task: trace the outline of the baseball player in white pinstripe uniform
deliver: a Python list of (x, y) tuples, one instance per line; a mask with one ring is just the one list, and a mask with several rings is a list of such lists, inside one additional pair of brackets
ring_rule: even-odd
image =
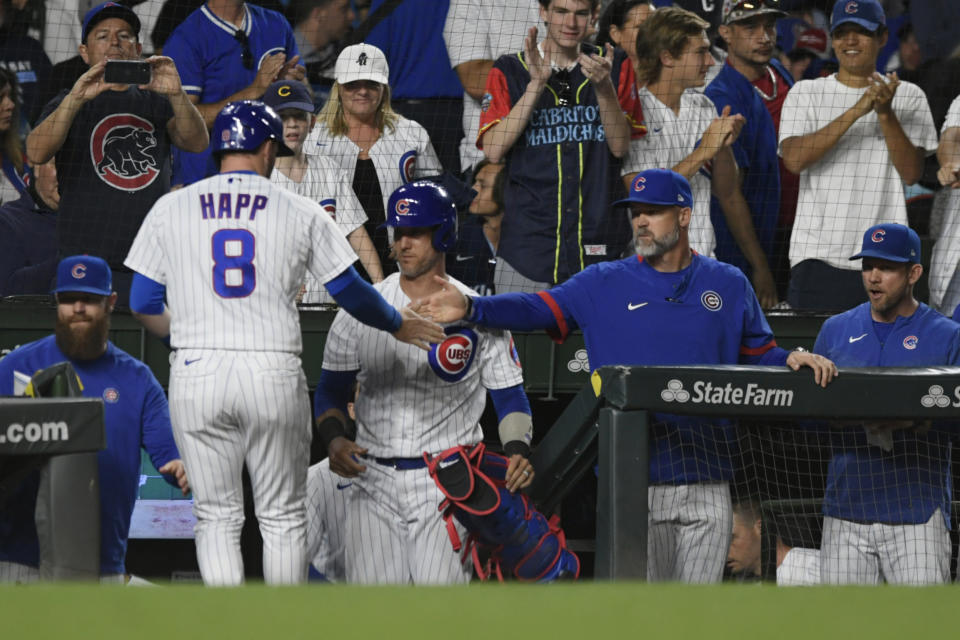
[(329, 457), (309, 468), (307, 476), (307, 556), (310, 560), (311, 569), (310, 578), (332, 582), (343, 582), (346, 578), (344, 555), (345, 549), (345, 529), (347, 504), (354, 489), (353, 481), (343, 478), (331, 470)]
[[(315, 399), (318, 430), (328, 445), (332, 470), (354, 481), (355, 489), (347, 506), (346, 567), (348, 582), (438, 584), (467, 582), (471, 572), (451, 546), (446, 528), (437, 507), (445, 499), (425, 467), (424, 451), (434, 455), (456, 445), (479, 443), (484, 436), (478, 423), (489, 389), (500, 419), (500, 437), (510, 461), (505, 480), (510, 491), (529, 486), (534, 474), (527, 457), (532, 430), (529, 405), (522, 388), (522, 372), (509, 332), (481, 329), (462, 323), (446, 327), (446, 339), (426, 354), (383, 339), (342, 312), (337, 315), (327, 339), (322, 372)], [(456, 212), (452, 200), (441, 187), (423, 181), (402, 186), (389, 197), (386, 224), (392, 235), (392, 250), (401, 270), (375, 286), (391, 304), (403, 306), (440, 288), (433, 276), (445, 276), (444, 253), (452, 247), (456, 236)], [(358, 382), (356, 443), (343, 437), (343, 413), (353, 380)], [(451, 278), (449, 282), (469, 296), (473, 291)]]
[(268, 584), (303, 582), (307, 574), (305, 497), (310, 431), (306, 381), (300, 365), (301, 336), (295, 298), (307, 271), (324, 284), (340, 305), (363, 320), (421, 346), (442, 339), (440, 328), (405, 310), (402, 315), (360, 279), (351, 265), (357, 258), (338, 229), (318, 204), (271, 184), (268, 178), (277, 156), (291, 153), (282, 143), (282, 122), (272, 109), (257, 101), (231, 103), (216, 117), (213, 148), (221, 173), (159, 199), (146, 218), (125, 262), (136, 273), (131, 293), (131, 308), (151, 331), (165, 338), (178, 350), (170, 371), (170, 405), (175, 437), (193, 481), (196, 543), (201, 574), (207, 585), (237, 585), (244, 579), (239, 542), (243, 515), (240, 474), (245, 461), (249, 470), (263, 541), (264, 577)]

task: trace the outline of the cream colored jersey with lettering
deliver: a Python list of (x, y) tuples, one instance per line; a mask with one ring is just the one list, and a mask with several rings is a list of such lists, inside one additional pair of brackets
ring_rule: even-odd
[(299, 353), (302, 347), (299, 320), (295, 299), (307, 273), (321, 283), (330, 282), (358, 259), (339, 228), (317, 203), (272, 184), (268, 179), (249, 172), (231, 172), (211, 177), (161, 197), (149, 212), (137, 235), (125, 262), (127, 267), (165, 286), (171, 316), (171, 343), (174, 348), (265, 351)]

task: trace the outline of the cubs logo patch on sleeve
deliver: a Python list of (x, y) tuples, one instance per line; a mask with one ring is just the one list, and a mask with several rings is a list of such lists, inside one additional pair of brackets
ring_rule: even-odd
[(328, 198), (320, 201), (320, 206), (330, 215), (331, 219), (336, 220), (336, 199), (332, 198)]
[(399, 166), (400, 176), (404, 183), (408, 183), (412, 181), (414, 177), (417, 155), (417, 151), (414, 149), (406, 152), (401, 156)]
[(447, 382), (456, 382), (463, 379), (467, 374), (474, 359), (478, 340), (476, 332), (472, 329), (464, 327), (446, 327), (447, 338), (440, 343), (432, 345), (428, 357), (429, 364), (438, 377)]

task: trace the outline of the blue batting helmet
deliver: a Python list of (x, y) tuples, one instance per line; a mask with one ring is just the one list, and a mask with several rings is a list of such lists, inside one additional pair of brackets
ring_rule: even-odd
[(453, 247), (457, 236), (457, 214), (456, 207), (452, 199), (444, 188), (434, 183), (426, 181), (416, 181), (401, 186), (392, 193), (388, 201), (385, 226), (391, 233), (392, 242), (392, 229), (398, 227), (437, 227), (432, 238), (432, 245), (438, 252), (447, 252)]
[(267, 139), (275, 140), (278, 144), (277, 156), (289, 156), (294, 154), (283, 141), (283, 122), (272, 108), (259, 101), (245, 100), (228, 103), (215, 118), (211, 134), (211, 145), (214, 155), (230, 151), (242, 151), (253, 152)]

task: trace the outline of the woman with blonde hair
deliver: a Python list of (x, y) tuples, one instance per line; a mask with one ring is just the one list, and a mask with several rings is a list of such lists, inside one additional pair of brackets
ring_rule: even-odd
[(385, 230), (379, 228), (385, 221), (385, 209), (390, 194), (398, 187), (417, 178), (442, 174), (442, 168), (426, 131), (421, 125), (398, 114), (391, 108), (388, 64), (382, 50), (368, 44), (357, 44), (344, 49), (338, 58), (335, 69), (335, 81), (328, 101), (319, 114), (317, 122), (304, 144), (305, 154), (326, 156), (344, 169), (368, 219), (365, 225), (381, 259), (385, 275), (397, 269), (388, 259), (389, 249)]

